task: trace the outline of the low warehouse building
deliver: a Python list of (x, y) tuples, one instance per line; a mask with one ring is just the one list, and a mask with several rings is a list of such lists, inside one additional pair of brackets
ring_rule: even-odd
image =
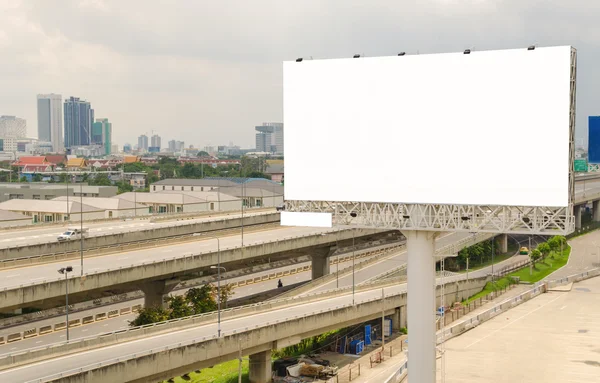
[[(92, 197), (83, 197), (83, 204), (102, 210), (104, 210), (104, 218), (108, 218), (129, 217), (149, 215), (151, 210), (146, 206), (142, 204), (129, 201), (125, 199)], [(59, 197), (54, 199), (54, 201), (66, 201), (68, 197)], [(74, 201), (81, 201), (80, 197), (75, 197)]]
[(84, 221), (89, 220), (104, 219), (105, 210), (77, 202), (70, 198), (68, 202), (64, 201), (46, 200), (36, 200), (14, 199), (6, 201), (0, 203), (0, 210), (8, 211), (22, 214), (32, 218), (33, 223), (44, 222), (79, 221), (83, 218)]
[(16, 227), (30, 225), (33, 223), (32, 218), (28, 216), (22, 214), (4, 210), (0, 210), (0, 227), (6, 228), (9, 227)]

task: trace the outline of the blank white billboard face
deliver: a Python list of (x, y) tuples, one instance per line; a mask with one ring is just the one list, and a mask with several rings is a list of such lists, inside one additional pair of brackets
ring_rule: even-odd
[(285, 196), (287, 200), (340, 201), (441, 204), (568, 207), (569, 184), (570, 46), (515, 50), (463, 53), (284, 62)]

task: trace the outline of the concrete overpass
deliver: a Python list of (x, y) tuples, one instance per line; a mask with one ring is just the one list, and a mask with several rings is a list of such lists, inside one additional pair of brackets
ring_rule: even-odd
[[(244, 355), (250, 355), (251, 365), (250, 377), (252, 382), (263, 383), (270, 381), (271, 350), (298, 343), (301, 339), (339, 328), (354, 325), (380, 317), (383, 309), (386, 316), (392, 316), (395, 328), (405, 325), (406, 285), (399, 285), (394, 281), (388, 283), (358, 287), (353, 300), (351, 289), (329, 291), (295, 298), (232, 309), (223, 311), (221, 317), (222, 337), (216, 338), (216, 313), (205, 314), (134, 329), (129, 329), (99, 336), (8, 356), (0, 359), (0, 368), (8, 369), (0, 372), (0, 381), (38, 382), (51, 381), (64, 382), (154, 382), (236, 358), (241, 350)], [(445, 278), (451, 285), (446, 287), (446, 298), (449, 302), (462, 299), (480, 290), (486, 281), (485, 277), (462, 282), (462, 276)]]
[[(216, 212), (188, 214), (179, 213), (170, 215), (147, 216), (125, 219), (117, 218), (98, 221), (84, 222), (84, 227), (88, 227), (90, 237), (114, 234), (119, 234), (136, 231), (196, 223), (216, 219), (240, 217), (240, 211), (232, 211), (230, 212)], [(62, 233), (70, 226), (79, 226), (78, 222), (58, 222), (53, 223), (40, 223), (30, 226), (15, 228), (0, 228), (0, 249), (56, 242), (57, 236)], [(256, 214), (263, 214), (276, 213), (274, 208), (261, 208), (259, 209), (249, 209), (244, 213), (244, 217), (250, 217)]]
[[(243, 220), (240, 214), (221, 215), (166, 222), (152, 222), (133, 224), (126, 224), (116, 227), (111, 226), (92, 229), (90, 236), (84, 239), (83, 247), (85, 252), (101, 250), (106, 248), (156, 240), (162, 240), (199, 233), (231, 229), (246, 226), (266, 224), (279, 222), (279, 212), (255, 212), (249, 214), (245, 214)], [(55, 235), (49, 240), (47, 236), (43, 236), (45, 242), (39, 242), (39, 235), (20, 237), (26, 239), (14, 241), (17, 243), (0, 249), (0, 267), (13, 267), (37, 262), (41, 262), (58, 255), (64, 255), (68, 253), (75, 253), (79, 254), (81, 245), (79, 240), (63, 242), (58, 242)], [(24, 242), (29, 240), (34, 243), (24, 244)]]
[[(5, 309), (17, 308), (38, 303), (58, 305), (64, 298), (65, 289), (68, 284), (69, 294), (75, 298), (97, 291), (119, 288), (144, 291), (146, 305), (162, 304), (164, 295), (169, 293), (179, 282), (179, 277), (196, 270), (201, 270), (217, 264), (219, 256), (217, 241), (210, 238), (206, 240), (186, 243), (155, 249), (147, 249), (89, 258), (85, 259), (83, 277), (78, 262), (65, 261), (58, 263), (46, 263), (18, 269), (0, 270), (0, 306)], [(220, 238), (220, 254), (221, 264), (234, 265), (265, 257), (292, 257), (298, 254), (310, 254), (312, 258), (312, 277), (316, 278), (329, 272), (329, 257), (333, 252), (337, 243), (354, 239), (361, 241), (382, 233), (375, 230), (339, 230), (290, 227), (246, 234), (242, 248), (239, 235)], [(59, 268), (72, 263), (74, 270), (67, 280), (56, 272)]]
[[(352, 286), (352, 282), (359, 285), (406, 264), (406, 253), (404, 247), (396, 242), (353, 252), (348, 247), (345, 253), (337, 253), (331, 257), (331, 274), (311, 281), (311, 264), (309, 256), (299, 257), (308, 261), (297, 263), (295, 258), (289, 266), (282, 266), (286, 261), (280, 261), (251, 267), (258, 272), (252, 274), (240, 273), (244, 270), (222, 273), (222, 284), (231, 284), (235, 290), (234, 300), (259, 293), (278, 292), (274, 290), (276, 279), (282, 279), (285, 287), (308, 281), (311, 282), (274, 298), (275, 300), (338, 288)], [(70, 330), (71, 339), (119, 329), (127, 326), (128, 321), (133, 320), (135, 316), (129, 309), (143, 305), (144, 300), (140, 290), (115, 296), (100, 298), (97, 303), (89, 301), (76, 304), (70, 310), (70, 321), (76, 326), (85, 318), (85, 330), (76, 327)], [(60, 331), (64, 318), (64, 306), (47, 311), (59, 316), (51, 319), (46, 316), (39, 316), (37, 321), (27, 321), (17, 326), (7, 327), (0, 331), (0, 354), (6, 350), (23, 350), (40, 344), (47, 345), (63, 341), (65, 331)], [(449, 246), (465, 247), (488, 238), (487, 234), (473, 236), (466, 233), (449, 233), (438, 238), (436, 245), (438, 251), (446, 252)], [(186, 287), (194, 286), (187, 281), (175, 289), (171, 294), (182, 294)], [(199, 278), (205, 283), (215, 282), (216, 275)], [(8, 326), (12, 323), (22, 323), (16, 318), (2, 320), (4, 325)], [(378, 249), (392, 249), (386, 253), (376, 256)], [(352, 273), (352, 258), (356, 260), (354, 273)], [(3, 344), (9, 337), (13, 342)], [(90, 322), (90, 318), (96, 318), (100, 320)], [(18, 338), (21, 333), (20, 341), (13, 341)], [(43, 333), (44, 337), (34, 337)]]

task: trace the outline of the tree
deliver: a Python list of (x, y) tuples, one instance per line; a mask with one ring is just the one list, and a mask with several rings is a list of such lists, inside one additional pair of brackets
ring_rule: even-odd
[(139, 310), (138, 315), (134, 320), (129, 322), (130, 327), (134, 327), (165, 321), (169, 319), (169, 311), (161, 307), (156, 306), (154, 307), (143, 308)]
[(541, 252), (537, 249), (535, 249), (530, 252), (530, 258), (533, 263), (537, 262), (541, 257)]
[(232, 284), (222, 284), (220, 287), (220, 301), (221, 305), (226, 307), (230, 297), (234, 295), (234, 291), (233, 286)]
[(121, 194), (127, 192), (129, 192), (133, 191), (133, 186), (129, 183), (125, 181), (117, 181), (115, 184), (118, 188), (117, 194)]
[(190, 305), (192, 306), (194, 314), (199, 314), (216, 310), (217, 308), (217, 303), (215, 299), (214, 286), (210, 284), (206, 284), (198, 288), (191, 288), (186, 292), (185, 296)]
[(539, 244), (537, 248), (539, 251), (542, 257), (546, 257), (550, 252), (550, 246), (548, 243), (544, 242), (544, 243)]
[(138, 173), (145, 172), (150, 168), (140, 162), (135, 162), (133, 163), (127, 163), (123, 164), (123, 171), (126, 172), (131, 172)]
[(20, 183), (21, 182), (27, 183), (28, 181), (27, 177), (26, 176), (22, 176), (20, 179)]
[(186, 297), (181, 295), (175, 296), (169, 296), (168, 301), (170, 311), (169, 315), (169, 319), (174, 319), (189, 316), (194, 314), (194, 311)]
[(95, 176), (90, 182), (91, 185), (102, 186), (111, 186), (112, 184), (111, 180), (110, 180), (106, 174), (96, 174)]
[(204, 151), (199, 151), (197, 155), (197, 157), (210, 157), (210, 154), (208, 152)]
[(34, 174), (33, 178), (32, 179), (33, 182), (41, 182), (43, 178), (41, 174)]
[(68, 179), (68, 174), (66, 173), (60, 173), (59, 178), (59, 182), (62, 183), (66, 183)]

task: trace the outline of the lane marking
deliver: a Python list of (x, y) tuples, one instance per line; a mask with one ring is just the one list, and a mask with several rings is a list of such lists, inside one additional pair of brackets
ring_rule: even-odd
[(488, 338), (498, 332), (524, 318), (543, 308), (549, 304), (552, 303), (560, 298), (564, 297), (564, 295), (558, 295), (557, 297), (543, 304), (539, 307), (525, 314), (511, 322), (493, 331), (492, 331), (485, 336), (474, 342), (465, 347), (465, 349), (466, 349), (482, 341), (483, 340)]

